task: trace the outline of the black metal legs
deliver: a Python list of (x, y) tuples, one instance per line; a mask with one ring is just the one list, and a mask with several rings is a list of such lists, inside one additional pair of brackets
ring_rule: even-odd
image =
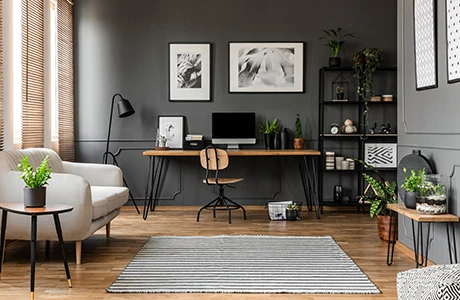
[[(131, 191), (123, 174), (123, 181), (124, 185), (128, 188), (129, 194), (129, 196), (133, 203), (136, 209), (138, 214), (140, 214), (140, 213), (139, 209), (135, 201)], [(106, 162), (107, 162), (108, 155), (112, 157), (113, 164), (119, 167), (119, 165), (114, 154), (110, 152), (105, 152), (103, 156), (103, 161)]]
[(37, 222), (37, 215), (32, 215), (31, 218), (31, 237), (30, 258), (30, 287), (31, 299), (34, 299), (34, 288), (35, 270), (35, 266), (36, 246), (36, 242)]
[[(451, 264), (456, 263), (454, 264), (458, 263), (457, 251), (455, 233), (455, 224), (453, 223), (446, 223), (446, 230), (448, 243), (450, 262)], [(449, 226), (451, 226), (451, 233), (450, 235)], [(453, 255), (452, 253), (453, 251)]]
[(199, 222), (200, 215), (201, 211), (205, 209), (209, 210), (213, 210), (213, 217), (216, 218), (216, 210), (227, 210), (228, 212), (228, 216), (229, 224), (231, 224), (231, 210), (238, 209), (242, 209), (244, 216), (245, 221), (246, 219), (246, 212), (244, 208), (244, 207), (228, 198), (224, 195), (224, 187), (221, 185), (219, 185), (219, 196), (207, 204), (200, 208), (200, 209), (197, 214), (197, 222)]
[[(396, 233), (395, 233), (392, 235), (392, 226), (397, 215), (392, 211), (390, 211), (390, 219), (388, 236), (387, 255), (387, 265), (390, 266), (392, 265), (394, 254), (394, 249), (396, 242)], [(393, 229), (394, 232), (396, 230), (394, 229)], [(391, 251), (390, 249), (391, 247)]]
[(0, 277), (1, 279), (2, 269), (4, 258), (5, 247), (6, 233), (7, 215), (7, 211), (3, 209), (2, 216), (1, 232), (0, 239)]
[(314, 156), (303, 156), (302, 158), (298, 156), (299, 171), (300, 169), (302, 183), (307, 205), (310, 212), (313, 204), (315, 207), (315, 211), (317, 219), (321, 219), (321, 207), (319, 202), (318, 191), (318, 185), (316, 173), (315, 158)]
[(68, 282), (69, 287), (72, 287), (71, 278), (65, 251), (64, 242), (62, 234), (62, 230), (59, 218), (59, 214), (58, 213), (54, 213), (53, 215), (55, 226), (56, 231), (60, 245), (62, 257), (63, 259), (65, 270)]
[(149, 210), (154, 211), (157, 204), (158, 200), (159, 187), (161, 182), (161, 176), (163, 171), (163, 167), (165, 158), (159, 156), (157, 160), (154, 156), (150, 156), (149, 165), (149, 170), (147, 180), (147, 184), (143, 212), (143, 219), (145, 220), (147, 219)]

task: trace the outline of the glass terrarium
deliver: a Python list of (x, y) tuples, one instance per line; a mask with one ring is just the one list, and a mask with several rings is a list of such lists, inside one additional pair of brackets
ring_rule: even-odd
[(332, 97), (333, 101), (348, 101), (349, 97), (349, 84), (347, 79), (341, 74), (335, 78), (332, 82)]
[(446, 201), (447, 199), (445, 186), (441, 183), (442, 181), (442, 175), (436, 174), (429, 175), (425, 175), (425, 177), (419, 185), (417, 185), (416, 192), (417, 193), (416, 200), (416, 208), (417, 212), (425, 214), (444, 214), (447, 212)]

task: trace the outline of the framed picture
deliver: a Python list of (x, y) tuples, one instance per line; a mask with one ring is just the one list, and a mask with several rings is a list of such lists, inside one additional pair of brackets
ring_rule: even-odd
[(366, 163), (376, 168), (397, 168), (397, 143), (378, 143), (372, 144), (367, 142), (365, 145), (364, 159)]
[(158, 130), (160, 135), (166, 138), (166, 147), (173, 149), (183, 149), (184, 129), (184, 116), (166, 116), (158, 116)]
[(414, 0), (414, 46), (415, 52), (416, 90), (423, 90), (437, 87), (437, 49), (436, 26), (436, 0)]
[(229, 92), (257, 93), (280, 92), (304, 92), (304, 42), (273, 42), (267, 43), (255, 42), (251, 43), (229, 42)]
[(446, 0), (446, 21), (447, 49), (447, 61), (448, 83), (460, 82), (460, 57), (459, 53), (460, 45), (460, 0)]
[(170, 63), (169, 70), (169, 89), (170, 101), (211, 101), (211, 70), (210, 65), (211, 57), (211, 44), (207, 43), (198, 43), (194, 44), (180, 43), (169, 43), (169, 59)]

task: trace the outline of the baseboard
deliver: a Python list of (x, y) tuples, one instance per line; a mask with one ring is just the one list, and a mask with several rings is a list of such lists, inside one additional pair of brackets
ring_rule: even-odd
[[(406, 255), (415, 262), (415, 255), (414, 251), (405, 245), (399, 242), (397, 242), (395, 246), (396, 249)], [(427, 265), (429, 266), (434, 265), (436, 264), (429, 260), (428, 259)], [(421, 257), (418, 258), (421, 260)]]

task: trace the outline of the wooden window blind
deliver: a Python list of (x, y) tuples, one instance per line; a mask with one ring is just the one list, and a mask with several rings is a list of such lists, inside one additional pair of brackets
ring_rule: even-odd
[(57, 66), (58, 72), (57, 76), (58, 88), (58, 111), (59, 145), (59, 154), (63, 160), (73, 161), (75, 156), (74, 149), (74, 111), (73, 58), (73, 11), (72, 2), (65, 0), (57, 0), (57, 36), (58, 40), (57, 49)]
[(0, 0), (0, 151), (2, 151), (4, 147), (4, 125), (3, 104), (4, 95), (3, 92), (3, 83), (4, 79), (3, 72), (3, 17), (2, 19), (3, 13), (3, 2), (4, 1)]
[(22, 0), (22, 16), (21, 20), (22, 42), (21, 50), (22, 72), (22, 148), (40, 147), (44, 147), (44, 5), (43, 0)]

